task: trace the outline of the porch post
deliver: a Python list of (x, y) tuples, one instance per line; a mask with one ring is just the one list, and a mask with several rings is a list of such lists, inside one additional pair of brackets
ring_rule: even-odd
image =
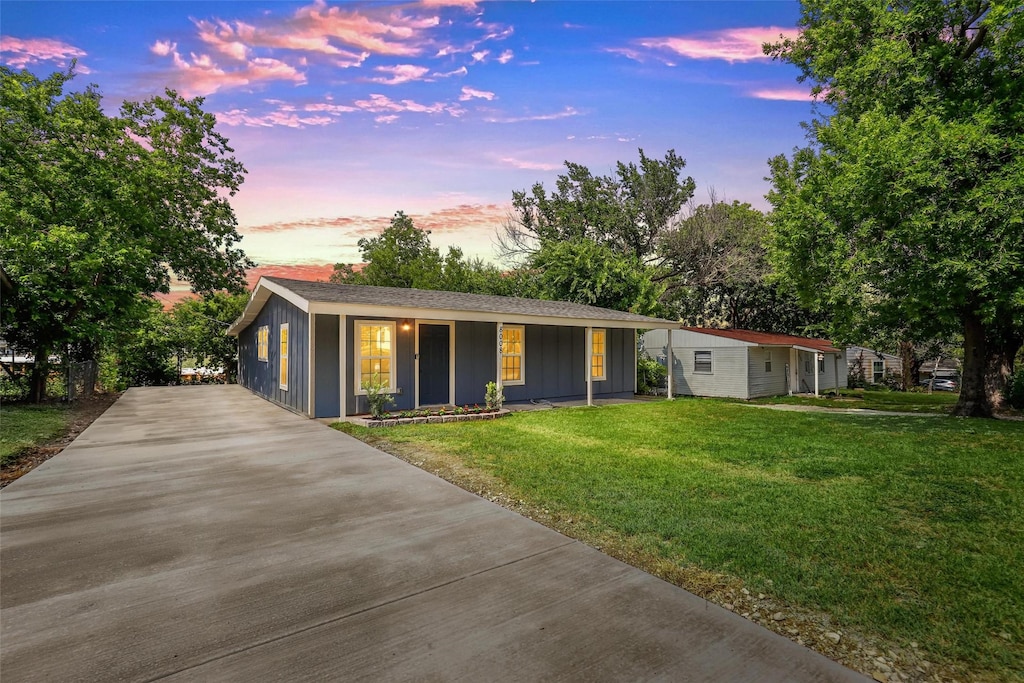
[(836, 395), (838, 396), (838, 389), (840, 388), (839, 369), (839, 354), (835, 354), (833, 357), (834, 363), (834, 386)]
[(672, 335), (673, 330), (669, 329), (667, 331), (666, 357), (667, 369), (667, 400), (673, 400), (673, 353), (672, 344), (673, 340)]
[(789, 348), (789, 389), (788, 393), (791, 397), (795, 393), (799, 393), (799, 351), (791, 347)]
[(820, 352), (814, 354), (813, 372), (814, 376), (814, 393), (816, 397), (819, 395), (819, 384), (820, 380), (819, 359), (823, 366), (823, 356)]
[(501, 323), (496, 323), (497, 348), (496, 367), (496, 378), (495, 382), (499, 393), (503, 393), (502, 389), (502, 327), (503, 327)]
[(343, 418), (347, 416), (347, 364), (346, 360), (347, 352), (347, 315), (339, 315), (339, 389), (340, 393), (339, 400), (339, 417)]
[(593, 352), (592, 347), (592, 336), (593, 328), (589, 326), (585, 330), (585, 373), (587, 392), (587, 406), (593, 406), (593, 397), (592, 356)]

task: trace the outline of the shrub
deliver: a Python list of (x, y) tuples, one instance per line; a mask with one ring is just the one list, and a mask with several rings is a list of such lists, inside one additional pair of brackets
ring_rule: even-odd
[(641, 394), (654, 394), (662, 386), (665, 381), (667, 374), (666, 368), (655, 360), (646, 356), (639, 356), (637, 364), (637, 391)]
[(485, 401), (486, 405), (489, 410), (500, 410), (505, 399), (503, 393), (496, 383), (492, 381), (487, 383), (485, 387)]
[(379, 376), (374, 376), (372, 380), (362, 382), (361, 388), (365, 391), (370, 413), (374, 419), (383, 419), (387, 406), (394, 404), (395, 400), (391, 394), (384, 391), (386, 385), (381, 382)]
[(1004, 394), (1004, 400), (1006, 404), (1015, 409), (1024, 409), (1024, 368), (1021, 368), (1009, 377)]

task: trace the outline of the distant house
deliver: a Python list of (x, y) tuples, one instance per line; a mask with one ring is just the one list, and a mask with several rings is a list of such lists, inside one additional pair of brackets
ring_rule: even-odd
[(861, 376), (866, 384), (881, 384), (887, 374), (898, 376), (902, 376), (902, 362), (899, 356), (894, 355), (859, 346), (850, 346), (846, 348), (847, 374)]
[[(748, 399), (766, 396), (796, 393), (819, 393), (823, 390), (846, 386), (846, 368), (844, 352), (827, 340), (733, 329), (691, 328), (673, 330), (659, 329), (645, 332), (643, 340), (644, 353), (664, 364), (672, 358), (672, 390), (674, 394)], [(667, 341), (671, 333), (671, 354)]]
[(676, 322), (572, 303), (436, 291), (322, 283), (262, 276), (241, 316), (228, 330), (239, 343), (238, 383), (268, 400), (308, 417), (331, 418), (368, 412), (364, 382), (379, 382), (396, 400), (393, 410), (407, 410), (430, 405), (483, 405), (486, 383), (499, 383), (508, 402), (629, 397), (636, 393), (636, 330), (679, 327)]
[(922, 380), (928, 379), (933, 376), (937, 379), (951, 379), (958, 380), (961, 376), (961, 363), (957, 358), (951, 357), (942, 357), (940, 358), (933, 358), (922, 361), (920, 365), (919, 373)]

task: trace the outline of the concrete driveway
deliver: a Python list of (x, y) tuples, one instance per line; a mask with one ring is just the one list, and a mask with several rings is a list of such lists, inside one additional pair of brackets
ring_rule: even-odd
[(140, 680), (327, 680), (530, 681), (534, 680), (861, 681), (863, 677), (735, 615), (320, 424), (293, 415), (233, 386), (131, 389), (64, 452), (0, 492), (0, 673), (5, 681)]

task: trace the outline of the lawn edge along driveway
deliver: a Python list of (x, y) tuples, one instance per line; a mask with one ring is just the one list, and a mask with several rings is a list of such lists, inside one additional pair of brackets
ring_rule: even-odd
[(0, 638), (0, 671), (12, 680), (266, 680), (564, 680), (819, 681), (866, 680), (854, 672), (697, 597), (465, 491), (319, 423), (287, 413), (234, 385), (131, 389), (60, 455), (0, 492)]

